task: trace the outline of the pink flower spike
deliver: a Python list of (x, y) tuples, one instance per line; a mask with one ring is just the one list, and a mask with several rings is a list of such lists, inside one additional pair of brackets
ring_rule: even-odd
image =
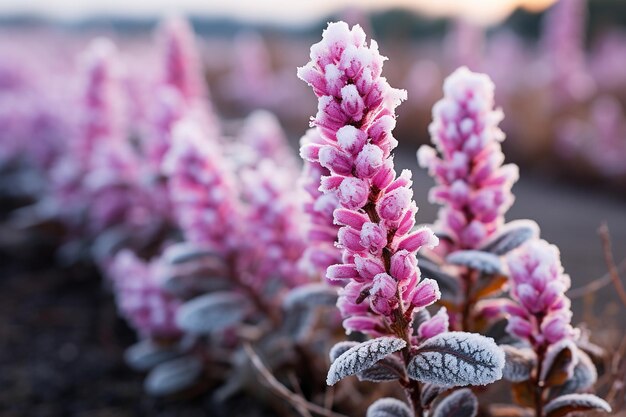
[[(317, 127), (320, 139), (302, 148), (302, 156), (312, 163), (318, 163), (330, 171), (331, 175), (322, 179), (319, 191), (336, 196), (341, 206), (334, 211), (335, 223), (343, 226), (338, 233), (338, 247), (342, 249), (343, 265), (354, 263), (359, 276), (350, 278), (340, 295), (338, 303), (347, 330), (359, 330), (374, 336), (387, 331), (400, 313), (408, 318), (416, 307), (407, 302), (415, 291), (419, 275), (414, 255), (423, 240), (422, 232), (410, 234), (417, 209), (411, 188), (410, 173), (405, 172), (397, 179), (391, 154), (398, 144), (391, 132), (395, 125), (395, 109), (406, 97), (406, 93), (391, 87), (381, 75), (385, 58), (378, 53), (378, 45), (373, 41), (368, 45), (362, 29), (356, 26), (351, 29), (343, 22), (329, 24), (320, 42), (311, 47), (311, 61), (298, 70), (298, 76), (311, 85), (318, 100), (318, 110), (311, 124)], [(412, 260), (392, 260), (395, 254), (403, 249), (402, 244), (408, 247)], [(332, 280), (340, 269), (338, 265), (331, 267), (328, 274)], [(435, 240), (429, 237), (428, 243), (434, 244)]]

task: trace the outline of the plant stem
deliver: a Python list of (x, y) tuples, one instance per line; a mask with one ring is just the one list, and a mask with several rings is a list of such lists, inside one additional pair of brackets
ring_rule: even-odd
[[(406, 345), (401, 351), (405, 369), (407, 368), (411, 358), (410, 322), (407, 318), (407, 312), (403, 309), (402, 297), (398, 288), (395, 293), (399, 303), (399, 308), (395, 309), (393, 313), (394, 320), (391, 329), (395, 335), (405, 341)], [(405, 391), (407, 398), (413, 409), (415, 417), (423, 417), (423, 410), (421, 404), (421, 388), (418, 381), (407, 378), (400, 381)], [(375, 203), (378, 197), (380, 190), (373, 188), (370, 193), (370, 198), (364, 209), (371, 221), (375, 223), (380, 223), (380, 218), (376, 210)], [(382, 253), (383, 262), (386, 272), (390, 274), (392, 250), (391, 249), (391, 244), (395, 236), (396, 230), (389, 230), (387, 237), (387, 244)]]
[(537, 373), (535, 381), (534, 393), (535, 415), (537, 417), (543, 417), (543, 392), (544, 390), (543, 383), (541, 380), (542, 366), (544, 358), (545, 352), (545, 347), (541, 346), (536, 350), (538, 362), (537, 369)]

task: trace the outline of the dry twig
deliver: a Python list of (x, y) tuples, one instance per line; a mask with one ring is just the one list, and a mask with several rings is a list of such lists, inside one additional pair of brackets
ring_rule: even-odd
[[(253, 349), (249, 343), (244, 345), (245, 350), (253, 365), (275, 393), (291, 403), (302, 415), (310, 415), (308, 411), (326, 417), (349, 417), (342, 414), (334, 412), (318, 405), (310, 402), (290, 390), (277, 380), (266, 367), (261, 359)], [(303, 413), (303, 409), (307, 411)]]
[(599, 232), (602, 242), (605, 259), (610, 277), (623, 304), (626, 306), (626, 292), (619, 276), (619, 271), (615, 264), (613, 257), (611, 240), (608, 226), (605, 221), (599, 228)]

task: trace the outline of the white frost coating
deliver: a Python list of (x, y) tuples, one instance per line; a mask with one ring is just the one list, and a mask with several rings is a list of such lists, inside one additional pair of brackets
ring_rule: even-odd
[(455, 390), (438, 403), (435, 409), (432, 413), (432, 417), (475, 417), (478, 411), (478, 402), (476, 397), (469, 388), (463, 388), (465, 389)]
[(247, 298), (242, 295), (237, 293), (223, 291), (225, 292), (217, 292), (197, 297), (185, 303), (178, 309), (176, 317), (176, 323), (181, 329), (193, 334), (207, 334), (213, 332), (222, 330), (243, 320), (249, 310), (250, 304)]
[(148, 375), (144, 384), (144, 388), (149, 395), (160, 396), (170, 395), (184, 390), (191, 387), (197, 381), (201, 374), (202, 370), (202, 364), (200, 360), (194, 357), (182, 357), (156, 366)]
[(168, 247), (164, 252), (162, 258), (165, 263), (174, 265), (175, 264), (180, 264), (201, 259), (206, 257), (217, 256), (210, 248), (195, 243), (187, 242), (180, 242)]
[(389, 356), (384, 358), (368, 369), (367, 369), (356, 374), (359, 381), (382, 382), (397, 380), (401, 377), (405, 375), (404, 364), (395, 356)]
[(496, 344), (493, 339), (472, 333), (460, 332), (448, 332), (435, 336), (421, 344), (418, 348), (408, 367), (408, 373), (410, 378), (423, 382), (439, 385), (457, 386), (476, 385), (486, 385), (500, 379), (505, 362), (504, 353)]
[(341, 355), (353, 347), (358, 345), (358, 342), (350, 341), (342, 341), (337, 343), (331, 348), (329, 352), (329, 356), (331, 363), (335, 361)]
[(458, 251), (454, 252), (447, 257), (446, 260), (450, 264), (466, 266), (473, 269), (478, 270), (486, 274), (490, 274), (501, 273), (503, 269), (501, 261), (499, 257), (491, 253), (475, 250), (467, 250), (465, 251)]
[(392, 398), (382, 398), (373, 403), (367, 410), (366, 417), (414, 417), (413, 413), (407, 405), (407, 404), (399, 400)]
[(345, 377), (358, 373), (371, 367), (377, 362), (390, 354), (400, 350), (406, 346), (406, 342), (401, 339), (393, 337), (380, 337), (359, 344), (351, 348), (339, 356), (332, 364), (328, 372), (327, 379), (327, 383), (330, 387)]
[(302, 285), (291, 290), (285, 297), (282, 304), (284, 309), (288, 310), (299, 307), (314, 308), (320, 306), (335, 306), (338, 296), (336, 287), (332, 287), (321, 283), (312, 283), (310, 284)]
[(529, 220), (514, 220), (501, 227), (500, 231), (483, 244), (481, 251), (490, 252), (496, 255), (503, 255), (518, 247), (528, 240), (539, 237), (540, 231), (539, 227), (536, 222)]
[(544, 407), (544, 414), (548, 417), (559, 416), (563, 416), (570, 412), (579, 411), (590, 411), (595, 410), (610, 413), (612, 410), (609, 404), (602, 399), (592, 394), (569, 394), (567, 395), (561, 396), (553, 400)]
[(528, 380), (530, 377), (532, 372), (536, 365), (536, 355), (532, 349), (528, 348), (519, 348), (509, 345), (502, 345), (501, 347), (505, 354), (505, 366), (503, 370), (503, 378), (508, 381), (515, 382), (520, 382)]

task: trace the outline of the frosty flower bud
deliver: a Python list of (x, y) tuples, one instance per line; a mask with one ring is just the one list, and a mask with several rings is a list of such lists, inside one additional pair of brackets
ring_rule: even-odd
[(359, 252), (365, 249), (361, 242), (361, 238), (360, 233), (356, 230), (348, 226), (344, 226), (339, 230), (338, 235), (338, 242), (341, 247), (348, 249), (354, 252)]
[(382, 219), (392, 222), (398, 222), (410, 204), (412, 196), (412, 190), (405, 187), (401, 187), (384, 196), (377, 203), (376, 208), (379, 215)]
[(337, 190), (337, 195), (342, 205), (348, 209), (352, 209), (353, 210), (364, 206), (367, 202), (370, 191), (367, 181), (358, 178), (348, 177), (342, 181)]
[(387, 243), (387, 233), (385, 229), (380, 225), (376, 223), (368, 222), (363, 225), (360, 233), (361, 239), (360, 244), (366, 248), (367, 248), (370, 253), (375, 254), (379, 253), (382, 249)]
[(377, 173), (379, 169), (383, 164), (383, 153), (381, 149), (374, 145), (369, 144), (364, 146), (357, 156), (356, 158), (355, 165), (357, 177), (362, 178), (368, 178)]
[(432, 248), (438, 244), (439, 240), (429, 228), (422, 228), (406, 236), (403, 240), (399, 242), (398, 249), (402, 250), (406, 250), (410, 252), (415, 252), (425, 245)]
[(511, 334), (518, 337), (523, 339), (527, 339), (531, 337), (533, 333), (533, 329), (531, 323), (520, 317), (516, 317), (514, 316), (509, 318), (506, 330)]
[(319, 153), (319, 162), (324, 167), (339, 175), (348, 175), (351, 173), (353, 164), (351, 158), (332, 145), (327, 145), (320, 148)]
[(431, 279), (424, 279), (418, 283), (414, 290), (413, 297), (411, 301), (412, 305), (418, 308), (426, 307), (432, 304), (440, 298), (441, 296), (437, 282)]
[(346, 85), (341, 89), (342, 109), (351, 119), (357, 122), (361, 120), (363, 116), (363, 111), (365, 105), (363, 99), (359, 94), (355, 85)]
[(360, 229), (364, 224), (369, 221), (369, 217), (367, 215), (348, 209), (343, 208), (339, 208), (334, 211), (334, 218), (335, 224), (348, 226), (352, 227), (356, 229)]
[(377, 275), (384, 272), (385, 268), (383, 264), (378, 260), (374, 258), (368, 257), (355, 256), (354, 259), (357, 271), (362, 278), (366, 280), (371, 280)]
[(547, 342), (551, 344), (556, 343), (565, 338), (572, 337), (574, 332), (570, 324), (571, 314), (552, 313), (544, 319), (541, 325), (541, 331)]
[(391, 266), (390, 271), (391, 275), (399, 281), (404, 281), (410, 278), (417, 270), (417, 259), (414, 253), (410, 252), (406, 250), (400, 250), (394, 254), (391, 259)]
[(380, 273), (374, 277), (372, 287), (370, 290), (370, 301), (372, 309), (377, 313), (386, 316), (390, 315), (392, 310), (396, 307), (398, 301), (396, 297), (397, 283), (392, 277), (385, 273)]
[(351, 125), (347, 125), (340, 128), (336, 133), (337, 141), (340, 147), (345, 151), (353, 155), (355, 155), (359, 153), (365, 144), (367, 140), (367, 134), (363, 131)]

